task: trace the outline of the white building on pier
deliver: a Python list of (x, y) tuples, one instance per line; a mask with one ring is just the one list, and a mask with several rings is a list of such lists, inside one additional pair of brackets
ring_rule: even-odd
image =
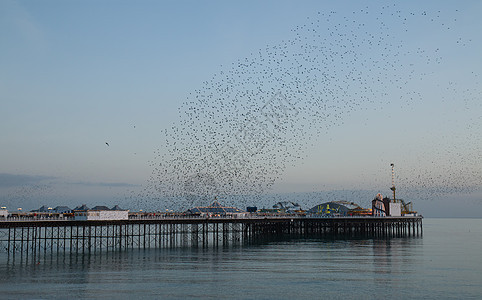
[(128, 220), (128, 210), (124, 210), (116, 206), (111, 209), (105, 206), (97, 206), (91, 209), (90, 209), (84, 205), (74, 209), (74, 220)]

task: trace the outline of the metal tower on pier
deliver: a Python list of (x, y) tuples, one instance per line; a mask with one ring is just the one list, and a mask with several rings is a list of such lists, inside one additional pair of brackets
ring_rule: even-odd
[(396, 190), (394, 182), (394, 165), (392, 162), (390, 165), (392, 169), (392, 187), (390, 188), (393, 192), (393, 202), (397, 202), (396, 199), (396, 192), (395, 192)]

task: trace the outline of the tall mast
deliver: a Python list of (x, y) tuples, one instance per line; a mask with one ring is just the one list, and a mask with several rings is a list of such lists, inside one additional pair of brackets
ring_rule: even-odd
[(390, 188), (393, 192), (393, 202), (396, 202), (395, 192), (396, 190), (394, 180), (394, 165), (392, 162), (391, 165), (390, 165), (392, 169), (392, 187)]

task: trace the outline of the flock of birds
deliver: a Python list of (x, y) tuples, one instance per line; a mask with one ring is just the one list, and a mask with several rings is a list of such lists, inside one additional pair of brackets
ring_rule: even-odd
[[(149, 209), (185, 209), (210, 203), (217, 197), (226, 205), (243, 206), (262, 203), (268, 204), (288, 200), (306, 203), (306, 199), (280, 199), (284, 196), (266, 195), (275, 182), (279, 181), (287, 167), (299, 165), (306, 156), (307, 149), (337, 126), (343, 125), (351, 113), (364, 110), (369, 114), (382, 110), (395, 103), (403, 107), (415, 106), (424, 101), (424, 84), (432, 79), (434, 70), (444, 64), (443, 45), (416, 46), (408, 41), (416, 28), (413, 24), (432, 26), (439, 35), (457, 28), (457, 11), (449, 13), (449, 18), (441, 12), (404, 12), (395, 5), (389, 5), (376, 10), (367, 8), (342, 16), (333, 11), (316, 13), (307, 19), (306, 24), (295, 27), (286, 39), (255, 52), (222, 69), (193, 92), (179, 108), (179, 122), (164, 131), (165, 139), (150, 164), (153, 173), (142, 189), (129, 191), (125, 196), (126, 207)], [(467, 133), (463, 136), (448, 136), (447, 140), (457, 139), (458, 144), (444, 144), (443, 140), (431, 141), (440, 145), (435, 152), (407, 157), (397, 173), (397, 183), (414, 194), (406, 197), (435, 198), (454, 193), (469, 193), (480, 188), (482, 180), (480, 164), (481, 96), (478, 74), (472, 73), (474, 81), (470, 87), (457, 85), (456, 77), (451, 83), (440, 82), (446, 102), (456, 101), (463, 104), (459, 109), (474, 111), (473, 118), (463, 123)], [(309, 193), (302, 197), (318, 198), (314, 206), (322, 201), (343, 200), (359, 202), (360, 192), (343, 191), (342, 200), (339, 193), (323, 192), (324, 199)], [(445, 42), (462, 48), (470, 46), (471, 40), (464, 38), (448, 38)], [(427, 160), (432, 160), (433, 169), (419, 168)]]
[(65, 195), (60, 195), (57, 190), (51, 182), (39, 182), (41, 181), (31, 184), (25, 184), (8, 189), (7, 192), (0, 197), (0, 202), (3, 206), (7, 207), (9, 211), (14, 211), (16, 208), (21, 210), (26, 207), (31, 207), (36, 208), (40, 207), (39, 203), (51, 203), (53, 198), (65, 198)]
[[(456, 26), (456, 18), (448, 22), (439, 12), (404, 13), (394, 5), (384, 7), (374, 15), (368, 8), (342, 18), (335, 12), (321, 12), (307, 19), (307, 24), (295, 28), (289, 39), (263, 49), (237, 61), (208, 80), (198, 89), (194, 90), (179, 109), (180, 121), (165, 131), (165, 148), (157, 151), (157, 157), (150, 163), (153, 169), (152, 176), (141, 191), (133, 191), (127, 198), (130, 203), (143, 207), (162, 208), (185, 208), (208, 204), (216, 197), (223, 199), (223, 203), (242, 207), (262, 200), (275, 182), (281, 178), (286, 168), (301, 163), (311, 142), (320, 139), (334, 127), (342, 125), (351, 113), (360, 110), (373, 111), (382, 110), (393, 102), (407, 107), (424, 101), (421, 85), (430, 76), (429, 72), (444, 61), (439, 47), (413, 47), (404, 40), (410, 35), (409, 24), (413, 21), (430, 23), (443, 33)], [(473, 140), (480, 137), (481, 116), (468, 123), (466, 139), (455, 145), (441, 143), (437, 153), (431, 153), (424, 157), (409, 157), (396, 180), (418, 198), (436, 198), (447, 194), (472, 191), (480, 188), (481, 176), (480, 164), (481, 158), (480, 143)], [(481, 89), (476, 80), (472, 88), (464, 89), (447, 83), (447, 101), (463, 101), (467, 110), (480, 110)], [(432, 170), (418, 168), (420, 162), (428, 159), (434, 161)], [(469, 42), (460, 38), (449, 42), (464, 47)], [(354, 191), (347, 196), (359, 201)], [(393, 28), (407, 31), (405, 37)], [(269, 199), (272, 204), (287, 199)], [(334, 193), (329, 200), (340, 200)]]

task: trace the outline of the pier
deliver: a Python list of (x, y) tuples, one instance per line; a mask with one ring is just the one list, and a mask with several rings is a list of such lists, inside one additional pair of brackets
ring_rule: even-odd
[(16, 220), (0, 221), (0, 252), (5, 252), (10, 256), (16, 255), (38, 257), (43, 254), (108, 252), (131, 249), (178, 247), (194, 247), (225, 246), (251, 243), (265, 239), (279, 237), (288, 238), (292, 237), (311, 238), (356, 238), (414, 237), (422, 235), (422, 217), (335, 217), (331, 218), (288, 216), (255, 216), (243, 218), (228, 218), (224, 217), (210, 218), (177, 217), (169, 218), (151, 218), (120, 220), (90, 221), (68, 220)]

